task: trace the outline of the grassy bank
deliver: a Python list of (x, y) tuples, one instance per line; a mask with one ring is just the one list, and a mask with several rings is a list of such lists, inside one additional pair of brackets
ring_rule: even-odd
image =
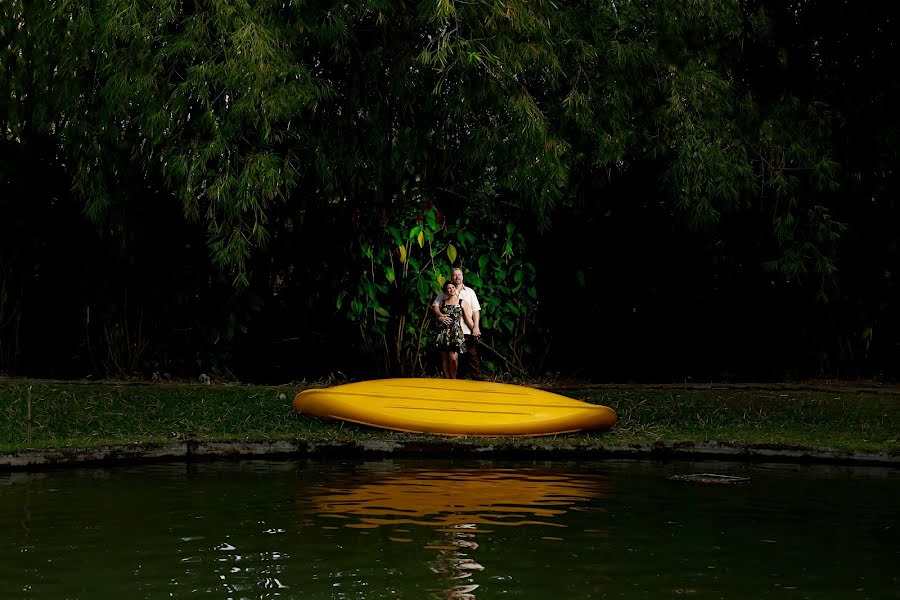
[[(0, 453), (18, 452), (30, 448), (84, 448), (190, 439), (201, 441), (292, 440), (424, 439), (434, 437), (377, 430), (295, 414), (290, 406), (294, 394), (302, 388), (179, 384), (78, 383), (13, 380), (0, 380)], [(822, 446), (836, 449), (895, 452), (900, 450), (900, 394), (874, 394), (850, 391), (804, 391), (716, 389), (662, 389), (625, 387), (563, 390), (564, 395), (614, 408), (620, 417), (616, 427), (607, 432), (523, 439), (522, 444), (552, 446), (580, 441), (593, 444), (627, 444), (666, 441), (716, 441), (735, 444), (768, 444), (798, 446)], [(28, 405), (29, 387), (31, 399), (31, 443), (28, 442)]]

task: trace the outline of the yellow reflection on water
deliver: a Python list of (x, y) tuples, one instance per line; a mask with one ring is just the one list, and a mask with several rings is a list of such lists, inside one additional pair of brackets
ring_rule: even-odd
[(345, 527), (365, 529), (386, 526), (410, 525), (453, 528), (463, 525), (516, 526), (527, 525), (564, 526), (556, 520), (577, 505), (605, 495), (610, 487), (608, 478), (592, 474), (561, 473), (538, 469), (499, 469), (457, 468), (440, 471), (419, 469), (389, 470), (358, 475), (358, 484), (347, 486), (345, 481), (317, 491), (302, 502), (320, 517), (333, 518)]
[[(307, 488), (299, 503), (302, 511), (324, 519), (329, 529), (340, 527), (366, 531), (383, 527), (391, 528), (387, 540), (398, 543), (414, 542), (407, 526), (425, 527), (437, 532), (437, 539), (431, 539), (423, 547), (437, 552), (428, 562), (430, 569), (445, 582), (438, 591), (438, 596), (458, 600), (472, 600), (479, 585), (473, 576), (486, 568), (472, 556), (484, 539), (476, 542), (476, 536), (491, 533), (491, 528), (533, 525), (565, 527), (561, 517), (570, 511), (586, 509), (590, 501), (607, 496), (612, 485), (611, 479), (597, 474), (565, 473), (544, 469), (454, 468), (442, 470), (387, 469), (354, 474), (353, 480), (343, 479), (313, 490)], [(543, 540), (563, 541), (560, 537), (542, 536)]]

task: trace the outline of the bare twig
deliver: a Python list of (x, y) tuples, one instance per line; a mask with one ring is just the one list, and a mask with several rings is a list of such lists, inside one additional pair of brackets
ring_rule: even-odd
[(492, 352), (512, 369), (516, 371), (521, 375), (525, 375), (526, 373), (523, 367), (517, 365), (513, 363), (492, 346), (479, 338), (478, 343), (486, 348)]

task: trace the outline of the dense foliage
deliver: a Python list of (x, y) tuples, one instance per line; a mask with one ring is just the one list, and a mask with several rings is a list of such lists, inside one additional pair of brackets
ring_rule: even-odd
[(0, 250), (0, 372), (56, 376), (218, 372), (244, 379), (290, 379), (339, 372), (357, 375), (424, 372), (432, 368), (425, 306), (453, 265), (462, 265), (482, 300), (492, 369), (514, 373), (556, 370), (604, 379), (653, 379), (895, 375), (900, 322), (894, 315), (897, 245), (892, 234), (897, 154), (896, 11), (888, 5), (818, 0), (739, 0), (569, 2), (532, 1), (282, 2), (159, 0), (90, 2), (9, 0), (0, 6), (0, 114), (2, 238)]

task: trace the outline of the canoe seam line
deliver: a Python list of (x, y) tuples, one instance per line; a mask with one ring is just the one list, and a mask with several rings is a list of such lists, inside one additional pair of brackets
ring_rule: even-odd
[[(509, 406), (511, 403), (499, 402), (477, 402), (457, 399), (455, 398), (450, 399), (424, 398), (412, 396), (398, 398), (395, 396), (386, 396), (382, 394), (359, 392), (339, 391), (331, 389), (326, 392), (330, 394), (348, 396), (362, 396), (367, 397), (399, 399), (418, 401), (437, 402), (452, 402), (458, 404), (469, 404), (484, 405)], [(585, 403), (579, 404), (543, 404), (523, 403), (523, 406), (539, 408), (578, 409), (579, 410), (600, 410), (609, 408), (601, 405), (593, 405)]]
[(500, 411), (461, 409), (420, 407), (397, 405), (393, 405), (391, 406), (386, 406), (385, 409), (396, 409), (411, 410), (430, 411), (453, 412), (460, 412), (486, 414), (497, 414), (520, 415), (530, 415), (534, 413), (526, 412)]

